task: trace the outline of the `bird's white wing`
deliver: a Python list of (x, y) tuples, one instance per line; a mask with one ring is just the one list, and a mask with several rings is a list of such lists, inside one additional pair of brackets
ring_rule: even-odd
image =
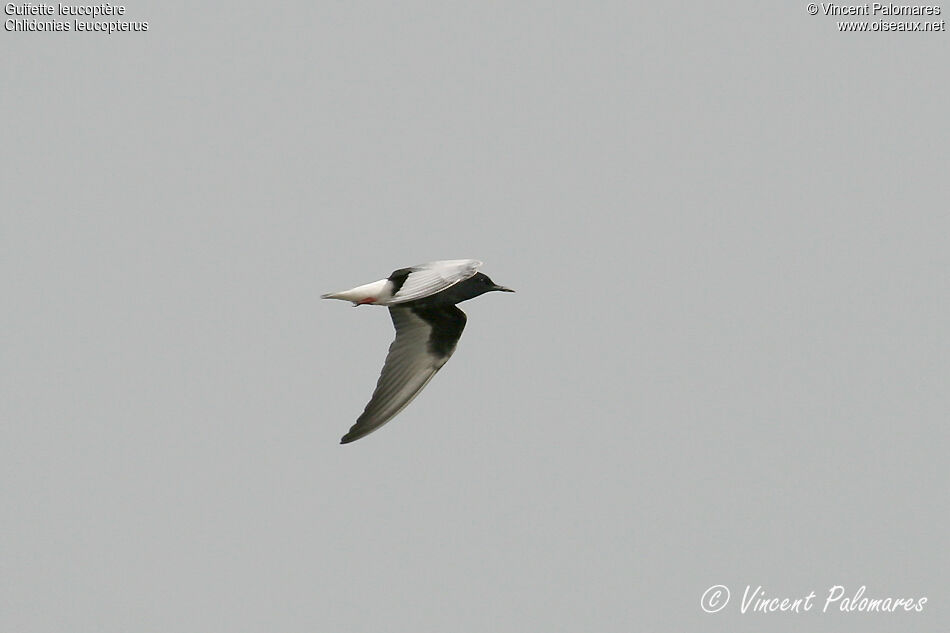
[(467, 320), (464, 312), (454, 306), (434, 308), (406, 307), (390, 307), (390, 312), (397, 335), (390, 348), (378, 382), (371, 399), (356, 422), (342, 439), (340, 443), (350, 443), (370, 433), (390, 420), (411, 402), (452, 355)]
[(391, 305), (403, 303), (431, 296), (475, 275), (482, 262), (477, 260), (449, 260), (437, 261), (396, 271), (388, 278), (397, 289), (387, 303)]

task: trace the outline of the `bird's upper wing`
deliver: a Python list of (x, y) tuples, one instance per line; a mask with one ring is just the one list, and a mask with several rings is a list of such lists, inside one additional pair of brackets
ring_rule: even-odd
[(391, 345), (374, 393), (361, 416), (342, 439), (340, 443), (349, 443), (366, 435), (383, 425), (407, 406), (451, 356), (466, 324), (466, 314), (454, 306), (431, 308), (397, 306), (389, 308), (397, 336)]
[(437, 261), (408, 268), (400, 269), (393, 272), (389, 279), (394, 285), (395, 290), (392, 297), (387, 303), (391, 305), (403, 303), (430, 296), (442, 291), (459, 282), (473, 276), (481, 265), (482, 261), (467, 259), (469, 260), (451, 260)]

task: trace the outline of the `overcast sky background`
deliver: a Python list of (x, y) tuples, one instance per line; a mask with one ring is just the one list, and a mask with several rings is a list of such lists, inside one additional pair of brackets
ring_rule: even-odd
[[(0, 33), (0, 196), (2, 537), (0, 541), (0, 630), (15, 632), (466, 631), (937, 631), (950, 624), (947, 467), (950, 360), (950, 142), (947, 33), (837, 33), (834, 18), (808, 15), (804, 3), (632, 4), (287, 2), (279, 7), (241, 1), (211, 5), (186, 2), (130, 3), (124, 20), (148, 20), (148, 33)], [(494, 281), (517, 289), (462, 304), (470, 319), (455, 355), (417, 400), (391, 423), (351, 446), (337, 443), (369, 399), (393, 332), (386, 310), (319, 300), (320, 294), (380, 279), (399, 267), (446, 258), (479, 258)], [(929, 597), (923, 613), (819, 613), (830, 586), (875, 597)], [(747, 583), (779, 598), (818, 594), (811, 614), (739, 614), (738, 601)], [(717, 583), (731, 588), (733, 601), (717, 614), (703, 613), (699, 598)]]

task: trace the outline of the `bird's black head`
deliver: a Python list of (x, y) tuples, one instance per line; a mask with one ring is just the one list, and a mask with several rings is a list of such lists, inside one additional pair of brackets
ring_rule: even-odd
[(459, 297), (458, 301), (462, 301), (477, 297), (487, 292), (495, 291), (508, 292), (514, 292), (513, 290), (496, 284), (486, 275), (482, 273), (477, 273), (453, 288), (458, 292)]
[(482, 294), (486, 292), (495, 291), (510, 292), (514, 292), (512, 289), (496, 284), (486, 275), (482, 273), (476, 273), (471, 279), (476, 285), (475, 287), (480, 290), (477, 294)]

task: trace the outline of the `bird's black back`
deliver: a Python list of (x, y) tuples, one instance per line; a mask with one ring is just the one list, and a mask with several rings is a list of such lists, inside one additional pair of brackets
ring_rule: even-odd
[[(408, 306), (433, 307), (450, 306), (476, 297), (497, 288), (489, 277), (481, 273), (476, 273), (474, 276), (459, 282), (436, 294), (402, 304)], [(391, 276), (390, 280), (395, 282)], [(405, 277), (401, 281), (404, 283)]]

